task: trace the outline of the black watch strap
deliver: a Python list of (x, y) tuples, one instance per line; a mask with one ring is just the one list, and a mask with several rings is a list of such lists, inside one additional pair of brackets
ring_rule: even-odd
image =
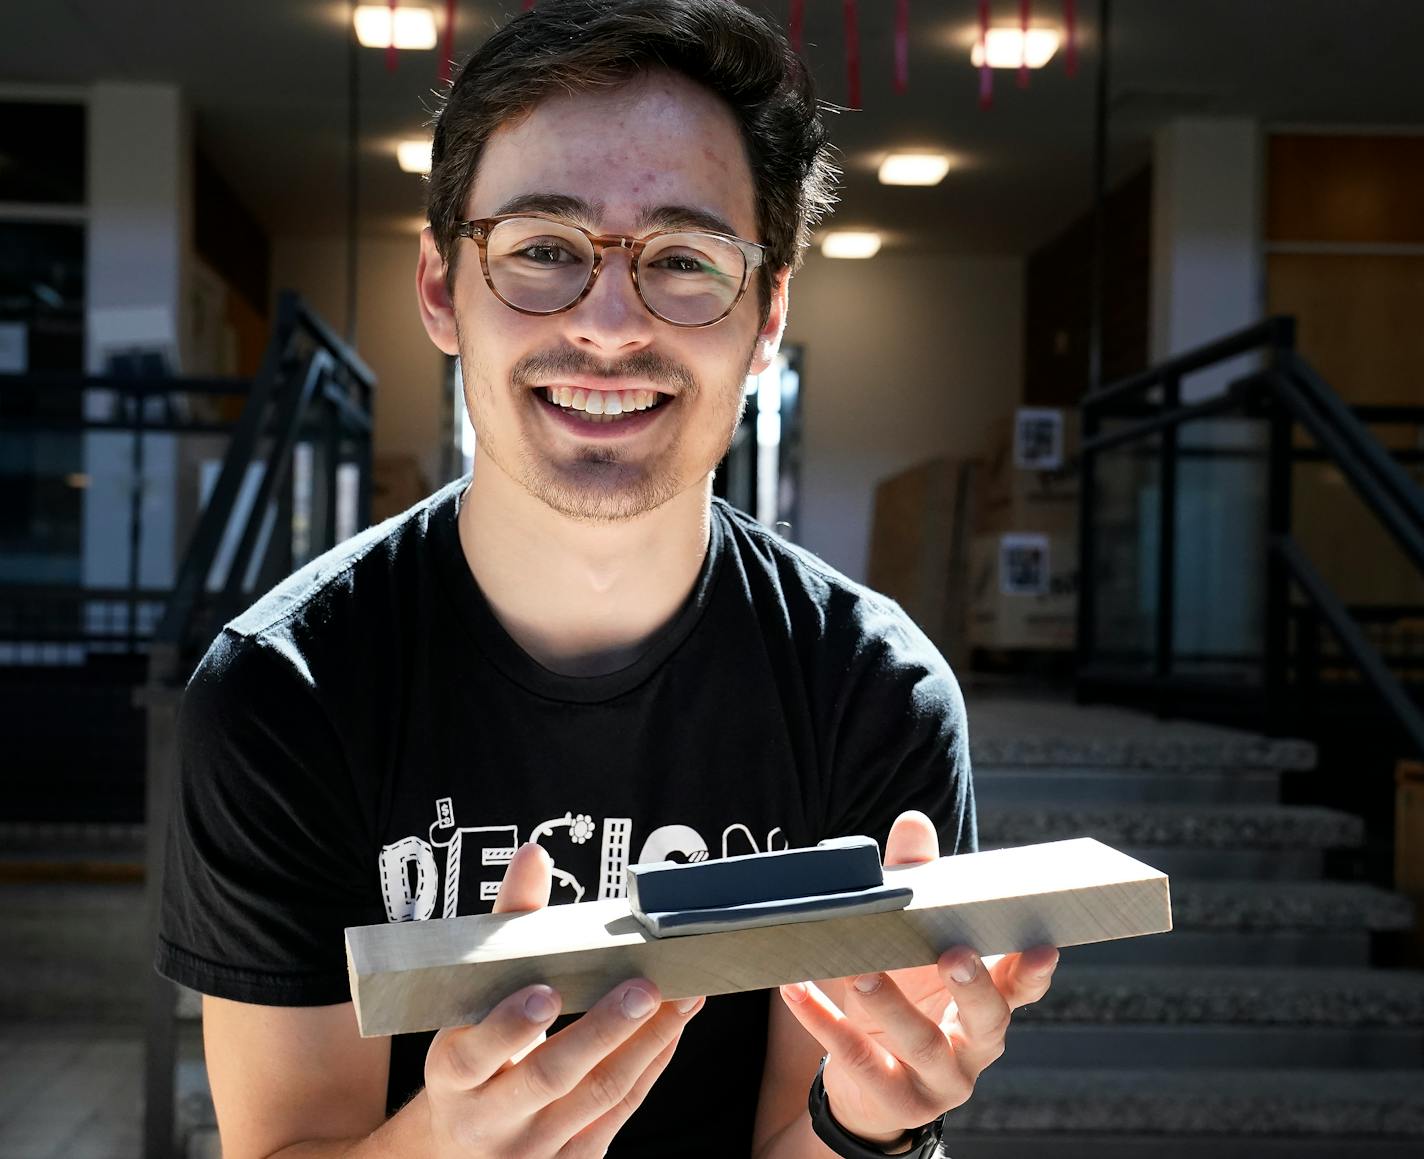
[[(845, 1159), (884, 1159), (892, 1154), (895, 1159), (932, 1159), (942, 1138), (942, 1117), (912, 1131), (908, 1150), (886, 1151), (851, 1134), (836, 1120), (831, 1112), (823, 1081), (823, 1074), (827, 1059), (823, 1057), (809, 1091), (808, 1110), (815, 1135), (834, 1152)], [(903, 1148), (903, 1141), (894, 1145)]]

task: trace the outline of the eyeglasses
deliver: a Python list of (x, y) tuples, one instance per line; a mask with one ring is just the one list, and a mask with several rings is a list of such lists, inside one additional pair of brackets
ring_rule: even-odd
[(552, 315), (571, 309), (588, 295), (598, 277), (606, 248), (629, 250), (631, 278), (642, 303), (655, 317), (680, 327), (706, 327), (721, 321), (733, 310), (747, 289), (752, 272), (765, 261), (765, 246), (726, 234), (706, 231), (662, 230), (637, 238), (621, 235), (595, 235), (578, 226), (549, 217), (523, 213), (459, 222), (455, 234), (476, 241), (485, 278), (493, 293), (508, 307), (526, 315)]

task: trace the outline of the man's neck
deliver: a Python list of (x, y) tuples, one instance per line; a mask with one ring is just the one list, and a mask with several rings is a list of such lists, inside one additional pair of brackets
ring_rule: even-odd
[(617, 523), (583, 523), (563, 517), (527, 492), (487, 458), (477, 454), (474, 477), (461, 502), (458, 531), (466, 561), (497, 619), (516, 642), (543, 667), (567, 676), (593, 676), (611, 673), (634, 661), (677, 614), (691, 592), (705, 559), (709, 540), (711, 477), (646, 515)]

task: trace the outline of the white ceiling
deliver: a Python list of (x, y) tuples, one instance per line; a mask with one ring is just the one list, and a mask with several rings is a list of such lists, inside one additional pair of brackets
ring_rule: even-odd
[[(894, 246), (935, 252), (1026, 253), (1089, 206), (1098, 0), (1079, 0), (1081, 48), (1079, 76), (1067, 78), (1062, 53), (1021, 92), (1012, 73), (996, 73), (994, 107), (981, 112), (967, 49), (974, 36), (977, 0), (911, 0), (910, 89), (899, 96), (891, 88), (892, 0), (861, 0), (864, 110), (833, 115), (830, 129), (848, 170), (838, 224), (881, 228)], [(260, 220), (274, 234), (345, 230), (348, 30), (346, 4), (339, 0), (0, 0), (0, 82), (83, 84), (99, 79), (171, 82), (183, 87), (195, 111), (199, 142)], [(1424, 85), (1418, 55), (1424, 34), (1424, 0), (1114, 0), (1112, 167), (1122, 174), (1146, 159), (1152, 127), (1174, 114), (1246, 114), (1272, 124), (1424, 126)], [(411, 229), (423, 206), (420, 180), (397, 170), (394, 142), (421, 132), (436, 81), (436, 53), (400, 53), (397, 72), (388, 74), (382, 50), (360, 51), (362, 231)], [(806, 52), (826, 101), (845, 98), (840, 0), (807, 0)], [(880, 188), (873, 172), (885, 150), (913, 146), (944, 148), (962, 163), (933, 190)], [(520, 4), (459, 1), (457, 58)], [(1062, 0), (1034, 0), (1035, 18), (1060, 21)], [(785, 23), (788, 0), (747, 0)], [(1017, 2), (994, 0), (996, 20), (1016, 20)]]

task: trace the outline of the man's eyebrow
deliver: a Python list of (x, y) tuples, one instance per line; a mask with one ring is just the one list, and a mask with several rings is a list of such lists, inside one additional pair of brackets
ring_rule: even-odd
[(525, 213), (543, 213), (593, 227), (602, 216), (604, 207), (601, 203), (570, 195), (547, 192), (531, 192), (518, 195), (506, 201), (491, 216)]
[[(518, 195), (506, 201), (491, 216), (524, 213), (541, 213), (575, 222), (597, 232), (605, 210), (605, 204), (572, 195), (548, 192), (531, 192)], [(637, 236), (660, 229), (679, 229), (706, 230), (733, 235), (737, 232), (725, 218), (707, 209), (684, 205), (646, 206), (639, 211), (634, 228)]]
[(734, 235), (738, 232), (721, 216), (705, 209), (681, 205), (664, 205), (655, 207), (645, 207), (639, 214), (635, 228), (640, 234), (660, 229), (684, 229), (703, 230)]

